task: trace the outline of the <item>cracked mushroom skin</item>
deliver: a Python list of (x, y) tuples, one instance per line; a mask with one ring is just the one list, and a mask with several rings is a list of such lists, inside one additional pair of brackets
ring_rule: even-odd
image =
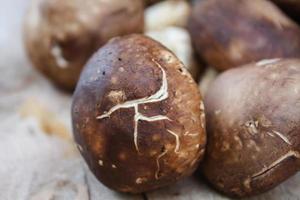
[(33, 0), (24, 24), (24, 41), (28, 56), (36, 68), (58, 86), (67, 90), (74, 90), (81, 71), (87, 60), (98, 48), (106, 43), (111, 38), (132, 33), (141, 33), (143, 30), (144, 19), (143, 14), (143, 3), (139, 0), (111, 0), (107, 1), (101, 0), (84, 1), (76, 0)]
[(281, 58), (292, 58), (300, 56), (300, 27), (287, 17), (274, 5), (271, 2), (263, 0), (253, 0), (249, 1), (245, 0), (203, 0), (195, 2), (192, 13), (188, 23), (188, 27), (193, 43), (198, 54), (211, 66), (221, 71), (264, 59)]
[(239, 197), (249, 196), (264, 192), (276, 186), (297, 172), (300, 168), (300, 142), (299, 138), (300, 128), (300, 60), (296, 59), (274, 59), (270, 60), (264, 60), (238, 68), (229, 70), (219, 76), (209, 89), (204, 101), (205, 103), (207, 122), (207, 151), (203, 162), (202, 171), (211, 184), (220, 191), (230, 196)]
[(115, 190), (124, 192), (139, 193), (151, 190), (168, 185), (193, 173), (203, 156), (206, 140), (204, 107), (196, 84), (177, 57), (167, 49), (159, 43), (145, 36), (136, 34), (113, 39), (96, 53), (87, 64), (82, 73), (75, 91), (72, 109), (72, 116), (74, 137), (80, 148), (82, 154), (91, 170), (102, 183)]

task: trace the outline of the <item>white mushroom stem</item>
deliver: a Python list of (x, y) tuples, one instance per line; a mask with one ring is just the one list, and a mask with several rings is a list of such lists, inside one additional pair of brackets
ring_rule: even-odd
[(144, 104), (163, 101), (164, 100), (168, 98), (168, 86), (166, 73), (165, 71), (160, 64), (153, 59), (151, 60), (161, 69), (162, 73), (162, 84), (159, 90), (151, 96), (133, 100), (127, 101), (123, 103), (115, 105), (108, 111), (101, 115), (97, 117), (97, 119), (101, 119), (105, 118), (110, 117), (111, 114), (117, 110), (123, 108), (134, 108), (135, 113), (134, 120), (134, 142), (136, 150), (139, 152), (138, 144), (137, 140), (138, 136), (138, 121), (141, 120), (145, 121), (149, 121), (170, 120), (167, 116), (157, 115), (158, 116), (147, 117), (140, 113), (139, 112), (138, 107), (140, 104)]
[(163, 29), (163, 28), (171, 26), (176, 26), (185, 27), (190, 13), (190, 6), (188, 2), (183, 0), (178, 0), (176, 1), (172, 0), (169, 0), (158, 3), (157, 3), (149, 7), (145, 10), (145, 29), (146, 31)]
[(260, 171), (254, 174), (253, 174), (252, 178), (255, 178), (264, 174), (270, 170), (274, 168), (280, 164), (282, 162), (288, 158), (293, 157), (298, 158), (299, 160), (300, 156), (299, 152), (291, 150), (289, 151), (285, 154), (269, 165), (270, 166), (265, 167)]

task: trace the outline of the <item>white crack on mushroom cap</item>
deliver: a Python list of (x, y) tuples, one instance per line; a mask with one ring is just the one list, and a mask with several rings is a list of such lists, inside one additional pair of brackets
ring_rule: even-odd
[[(291, 150), (284, 155), (280, 157), (275, 161), (268, 166), (263, 168), (262, 170), (256, 173), (252, 176), (252, 178), (256, 178), (266, 173), (277, 166), (282, 162), (288, 158), (291, 157), (295, 157), (299, 159), (300, 157), (300, 153), (296, 151)], [(287, 144), (290, 145), (291, 145), (291, 143), (288, 138), (281, 133), (277, 131), (272, 130), (272, 132), (268, 132), (266, 133), (272, 137), (275, 137), (275, 134), (278, 137)]]
[(271, 132), (275, 134), (280, 138), (286, 143), (289, 145), (291, 145), (291, 143), (288, 138), (281, 133), (277, 131), (272, 130), (274, 131)]
[(175, 153), (179, 153), (180, 144), (180, 140), (178, 134), (177, 134), (170, 130), (167, 130), (170, 134), (174, 136), (176, 140), (176, 145), (174, 151)]
[[(259, 123), (258, 121), (250, 120), (245, 123), (245, 127), (246, 126), (249, 133), (253, 134), (257, 134), (259, 131), (258, 129)], [(277, 131), (273, 130), (271, 131), (273, 132), (266, 132), (269, 136), (274, 137), (275, 137), (275, 135), (281, 139), (283, 141), (289, 145), (291, 145), (291, 143), (287, 137), (281, 133)]]
[(133, 100), (127, 101), (123, 103), (115, 105), (108, 111), (101, 115), (97, 117), (97, 119), (101, 119), (105, 118), (110, 117), (111, 114), (117, 110), (123, 108), (134, 108), (135, 113), (134, 118), (134, 142), (136, 150), (139, 152), (138, 144), (137, 140), (138, 136), (138, 121), (140, 120), (152, 122), (152, 121), (169, 120), (171, 120), (166, 116), (160, 115), (149, 117), (145, 116), (139, 112), (138, 107), (140, 104), (144, 104), (163, 101), (164, 100), (168, 98), (168, 85), (166, 73), (165, 71), (160, 64), (153, 59), (151, 60), (157, 65), (155, 66), (159, 67), (162, 72), (162, 83), (160, 88), (157, 92), (152, 95), (151, 96)]
[(287, 159), (291, 157), (296, 157), (294, 158), (300, 159), (300, 153), (297, 151), (290, 150), (290, 151), (287, 152), (287, 153), (280, 157), (268, 166), (263, 168), (262, 170), (252, 175), (253, 180), (254, 179), (261, 176), (265, 174), (269, 171), (276, 167), (276, 166), (280, 165), (280, 163)]
[(164, 151), (159, 155), (158, 155), (156, 159), (157, 169), (155, 173), (155, 178), (158, 179), (159, 178), (160, 166), (160, 161), (159, 163), (160, 158), (164, 156), (168, 151), (166, 150)]

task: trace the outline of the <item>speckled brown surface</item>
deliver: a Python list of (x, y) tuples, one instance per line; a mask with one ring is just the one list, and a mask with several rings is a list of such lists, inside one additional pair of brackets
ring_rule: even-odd
[(143, 3), (139, 0), (113, 0), (107, 1), (95, 0), (84, 2), (77, 0), (33, 0), (27, 16), (24, 28), (24, 39), (29, 56), (36, 67), (56, 84), (61, 87), (70, 90), (74, 89), (81, 70), (84, 65), (93, 52), (114, 36), (125, 35), (131, 33), (139, 33), (143, 31)]
[(189, 30), (193, 41), (197, 51), (205, 60), (210, 65), (220, 70), (224, 70), (254, 61), (258, 61), (262, 59), (267, 59), (281, 57), (300, 57), (300, 30), (298, 26), (288, 18), (275, 6), (270, 2), (263, 0), (239, 1), (241, 0), (200, 0), (194, 5), (193, 12), (189, 22)]
[(296, 173), (300, 168), (300, 142), (299, 138), (300, 128), (300, 60), (265, 60), (260, 62), (247, 65), (248, 66), (230, 70), (219, 76), (209, 89), (205, 99), (205, 103), (207, 118), (207, 128), (208, 140), (207, 153), (205, 157), (203, 171), (209, 181), (219, 190), (231, 196), (245, 196), (257, 194), (272, 188)]
[[(131, 35), (114, 39), (98, 51), (88, 63), (82, 74), (74, 95), (72, 110), (73, 127), (75, 139), (78, 144), (82, 154), (93, 172), (104, 185), (120, 191), (137, 193), (154, 189), (167, 185), (183, 177), (190, 175), (195, 169), (204, 152), (204, 146), (206, 141), (203, 104), (197, 86), (182, 64), (171, 52), (155, 41), (145, 36), (139, 35)], [(108, 112), (117, 105), (121, 107)]]

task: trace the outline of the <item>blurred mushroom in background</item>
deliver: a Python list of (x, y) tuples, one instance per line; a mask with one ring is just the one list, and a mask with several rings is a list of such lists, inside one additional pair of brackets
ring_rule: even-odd
[(94, 51), (107, 42), (111, 38), (132, 33), (142, 33), (144, 24), (144, 6), (142, 1), (138, 0), (114, 0), (104, 1), (94, 0), (90, 1), (70, 0), (33, 0), (26, 19), (24, 29), (24, 39), (26, 48), (28, 55), (35, 67), (57, 85), (68, 90), (73, 90), (76, 84), (82, 68)]
[(258, 61), (262, 59), (269, 59), (283, 57), (300, 57), (300, 29), (297, 24), (284, 15), (275, 5), (268, 1), (264, 0), (241, 1), (239, 0), (203, 0), (196, 1), (189, 21), (188, 28), (194, 45), (199, 55), (211, 66), (219, 70), (224, 70), (254, 61)]

